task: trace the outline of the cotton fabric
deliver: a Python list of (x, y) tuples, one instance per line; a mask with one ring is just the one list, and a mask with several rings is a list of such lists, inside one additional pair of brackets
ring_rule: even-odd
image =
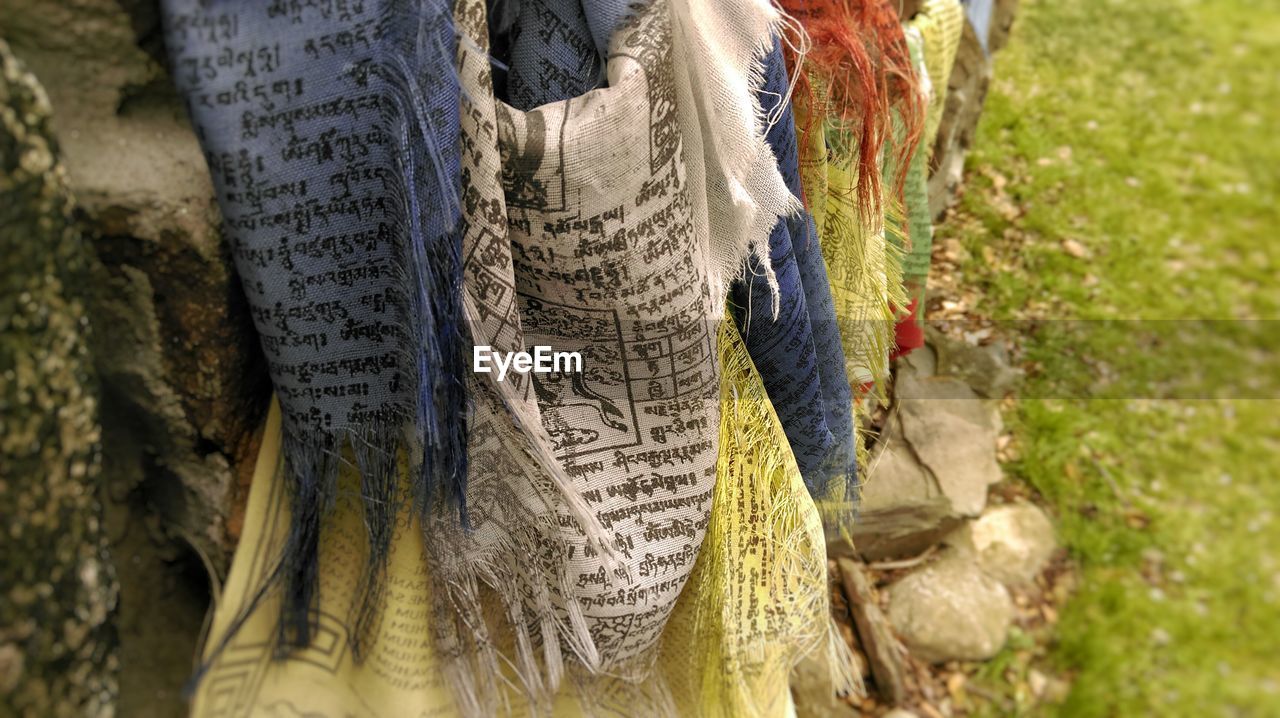
[[(895, 345), (892, 326), (899, 307), (908, 306), (901, 282), (901, 245), (890, 244), (885, 234), (886, 216), (891, 224), (901, 214), (904, 171), (885, 173), (883, 169), (907, 167), (923, 127), (923, 104), (900, 22), (892, 4), (879, 0), (867, 3), (819, 2), (782, 2), (782, 6), (797, 18), (812, 42), (807, 55), (791, 58), (804, 81), (796, 96), (802, 175), (806, 200), (816, 222), (842, 335), (848, 377), (855, 390), (881, 382), (887, 375), (889, 354)], [(900, 117), (901, 127), (895, 132), (892, 116)]]
[[(830, 286), (812, 217), (806, 212), (778, 221), (770, 237), (770, 255), (776, 286), (764, 280), (765, 272), (754, 257), (749, 259), (745, 278), (735, 283), (731, 295), (733, 315), (779, 417), (810, 493), (834, 510), (842, 501), (848, 508), (846, 519), (851, 520), (853, 488), (857, 482), (851, 397)], [(771, 121), (766, 136), (788, 188), (798, 200), (802, 195), (795, 128), (788, 97), (791, 87), (779, 39), (765, 61), (765, 83), (759, 94), (761, 103)]]
[(364, 479), (361, 488), (370, 533), (368, 574), (361, 578), (366, 604), (375, 598), (396, 512), (394, 457), (404, 449), (415, 473), (413, 504), (420, 514), (434, 504), (455, 523), (463, 520), (466, 444), (458, 187), (459, 165), (459, 87), (452, 60), (455, 35), (445, 0), (371, 0), (348, 4), (164, 1), (164, 28), (176, 85), (185, 98), (213, 179), (227, 239), (281, 405), (284, 449), (294, 512), (280, 570), (270, 577), (286, 586), (279, 640), (285, 645), (306, 646), (313, 636), (309, 611), (318, 583), (318, 530), (336, 500), (338, 466), (349, 447)]
[[(424, 708), (474, 715), (541, 710), (568, 696), (591, 712), (650, 706), (654, 714), (773, 711), (787, 704), (784, 676), (800, 657), (831, 646), (819, 511), (807, 494), (785, 431), (724, 306), (748, 259), (776, 314), (784, 293), (825, 313), (830, 287), (792, 176), (783, 175), (766, 130), (779, 126), (760, 95), (780, 16), (766, 1), (660, 0), (635, 5), (530, 3), (491, 23), (482, 0), (413, 4), (216, 6), (173, 0), (165, 13), (177, 60), (193, 71), (227, 61), (248, 78), (247, 59), (278, 38), (292, 89), (259, 64), (266, 90), (245, 89), (272, 116), (252, 122), (237, 108), (239, 85), (183, 84), (215, 175), (233, 158), (253, 171), (217, 178), (280, 397), (280, 457), (259, 480), (262, 534), (246, 541), (236, 591), (219, 613), (197, 704), (202, 716), (305, 709), (326, 698), (361, 714)], [(817, 493), (828, 507), (849, 511), (847, 445), (836, 330), (820, 338), (810, 322), (810, 353), (833, 368), (814, 377), (829, 473)], [(467, 344), (508, 353), (541, 345), (582, 354), (584, 371), (496, 376), (457, 370)], [(318, 337), (303, 345), (344, 371), (375, 365), (394, 372), (382, 385), (297, 391), (299, 376), (315, 377), (317, 359), (279, 338), (305, 329)], [(272, 211), (295, 224), (245, 224), (246, 178), (307, 185), (270, 193)], [(511, 62), (495, 86), (488, 37), (496, 24)], [(687, 645), (677, 682), (654, 666), (660, 656)], [(803, 241), (776, 253), (769, 242), (779, 226)], [(310, 235), (312, 218), (330, 232), (326, 219), (351, 236)], [(279, 612), (285, 619), (272, 639), (260, 630)]]
[[(767, 250), (768, 234), (779, 218), (797, 209), (758, 127), (752, 66), (762, 57), (778, 17), (768, 4), (655, 2), (633, 8), (611, 39), (604, 87), (522, 111), (496, 98), (488, 55), (488, 23), (482, 2), (456, 5), (462, 97), (465, 296), (467, 324), (475, 343), (508, 350), (539, 344), (583, 353), (583, 375), (510, 378), (504, 383), (468, 377), (474, 398), (467, 497), (472, 531), (444, 522), (428, 527), (430, 561), (434, 595), (448, 597), (433, 626), (435, 641), (467, 712), (487, 713), (500, 658), (491, 635), (513, 635), (518, 679), (535, 697), (552, 694), (563, 678), (605, 673), (633, 683), (650, 674), (664, 627), (695, 563), (708, 522), (716, 472), (719, 412), (715, 333), (730, 285), (749, 253)], [(478, 617), (501, 616), (492, 628)]]
[[(932, 247), (932, 223), (928, 200), (926, 158), (928, 153), (926, 113), (926, 131), (921, 134), (906, 171), (903, 198), (905, 216), (889, 218), (888, 233), (890, 241), (903, 250), (903, 281), (908, 303), (896, 319), (894, 359), (924, 346), (922, 315)], [(915, 26), (907, 25), (906, 38), (917, 73), (923, 79), (920, 90), (932, 110), (933, 97), (925, 63), (921, 33)], [(895, 124), (895, 129), (900, 131), (904, 123), (899, 119)], [(898, 169), (889, 166), (885, 173), (893, 175)]]
[[(787, 674), (800, 659), (809, 658), (833, 671), (833, 690), (862, 691), (849, 669), (853, 662), (831, 624), (821, 524), (760, 381), (731, 322), (719, 327), (721, 421), (716, 486), (705, 548), (661, 638), (661, 659), (650, 674), (636, 681), (581, 675), (565, 685), (546, 704), (530, 703), (512, 666), (515, 652), (510, 636), (496, 636), (503, 659), (489, 715), (531, 715), (542, 709), (560, 716), (589, 715), (774, 716), (790, 711)], [(272, 593), (260, 599), (257, 592), (287, 537), (290, 498), (281, 450), (280, 411), (274, 402), (265, 426), (245, 516), (245, 530), (213, 618), (206, 655), (212, 664), (193, 698), (194, 718), (340, 712), (378, 718), (406, 715), (467, 716), (443, 672), (449, 660), (431, 638), (432, 570), (408, 504), (411, 487), (405, 463), (401, 462), (401, 511), (388, 553), (386, 581), (390, 589), (380, 595), (362, 659), (349, 650), (353, 625), (347, 618), (358, 598), (354, 588), (365, 538), (356, 470), (349, 463), (339, 472), (340, 498), (322, 530), (317, 641), (282, 660), (273, 659), (271, 647), (280, 595)]]

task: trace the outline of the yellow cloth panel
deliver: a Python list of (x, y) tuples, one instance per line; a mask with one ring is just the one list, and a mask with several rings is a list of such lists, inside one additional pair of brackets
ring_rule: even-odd
[[(778, 419), (732, 321), (724, 321), (720, 332), (721, 394), (720, 448), (714, 503), (707, 533), (688, 587), (681, 596), (664, 636), (662, 658), (676, 702), (682, 709), (700, 704), (702, 716), (780, 716), (787, 710), (789, 672), (801, 658), (815, 653), (847, 671), (851, 662), (837, 651), (843, 645), (831, 624), (824, 535), (820, 517), (806, 489)], [(847, 691), (851, 678), (846, 675), (840, 682)]]
[(932, 88), (932, 94), (927, 111), (924, 144), (931, 153), (944, 110), (949, 79), (953, 68), (965, 20), (963, 7), (958, 0), (924, 0), (917, 15), (907, 23), (920, 31), (923, 40), (925, 64)]
[[(732, 321), (724, 321), (719, 334), (722, 409), (716, 486), (708, 531), (691, 580), (679, 599), (663, 638), (661, 662), (651, 680), (636, 687), (605, 677), (572, 676), (559, 693), (553, 715), (785, 716), (794, 714), (787, 678), (796, 661), (816, 651), (840, 673), (851, 666), (830, 624), (823, 534), (817, 511), (805, 488), (779, 422)], [(206, 652), (211, 666), (196, 691), (194, 717), (336, 715), (382, 717), (459, 715), (430, 643), (428, 586), (419, 526), (403, 511), (393, 540), (382, 602), (369, 630), (377, 636), (363, 660), (356, 662), (348, 643), (352, 601), (364, 572), (365, 534), (354, 470), (340, 472), (340, 497), (322, 532), (318, 629), (314, 645), (283, 660), (271, 660), (279, 598), (272, 591), (253, 606), (255, 594), (271, 571), (284, 539), (288, 513), (280, 441), (280, 415), (273, 403), (256, 466), (241, 541), (215, 615)], [(513, 716), (530, 712), (522, 692), (510, 685), (506, 702)], [(217, 650), (238, 616), (248, 616), (226, 645)]]
[[(869, 383), (882, 381), (888, 374), (888, 356), (894, 345), (894, 306), (907, 306), (903, 285), (901, 250), (891, 246), (884, 233), (882, 217), (862, 218), (855, 197), (856, 181), (851, 158), (830, 150), (820, 125), (800, 136), (801, 176), (809, 208), (815, 219), (844, 349), (848, 379), (858, 396), (860, 388)], [(797, 124), (804, 128), (807, 124), (801, 117)]]

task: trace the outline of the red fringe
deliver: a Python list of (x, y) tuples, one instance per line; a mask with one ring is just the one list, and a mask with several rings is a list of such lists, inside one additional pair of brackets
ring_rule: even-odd
[[(890, 179), (890, 196), (902, 202), (906, 171), (923, 131), (926, 106), (920, 93), (920, 80), (912, 64), (901, 22), (892, 0), (775, 0), (783, 10), (800, 22), (812, 42), (798, 78), (795, 96), (804, 117), (799, 132), (823, 131), (829, 121), (842, 131), (856, 150), (857, 206), (866, 218), (883, 214), (883, 193), (880, 158), (886, 143), (897, 174)], [(809, 73), (820, 81), (825, 97), (816, 97)], [(797, 58), (788, 46), (786, 59), (794, 70)], [(893, 115), (898, 115), (900, 127), (895, 133)], [(800, 38), (792, 37), (789, 46), (797, 45)]]
[(891, 360), (905, 356), (925, 345), (924, 331), (919, 318), (920, 307), (918, 298), (913, 298), (910, 303), (905, 314), (897, 319), (895, 323), (895, 347), (890, 356)]

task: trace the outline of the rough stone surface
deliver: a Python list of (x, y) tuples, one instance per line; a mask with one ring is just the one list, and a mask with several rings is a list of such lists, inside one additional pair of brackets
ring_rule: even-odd
[(859, 518), (851, 533), (859, 554), (871, 560), (915, 554), (940, 540), (964, 519), (978, 517), (986, 506), (987, 487), (1003, 477), (996, 456), (996, 441), (1002, 426), (998, 409), (957, 378), (933, 375), (937, 361), (930, 349), (914, 351), (900, 366), (895, 386), (896, 403), (872, 455)]
[(937, 663), (953, 660), (985, 660), (995, 655), (1004, 644), (1013, 618), (1014, 606), (1005, 587), (987, 574), (972, 560), (960, 552), (947, 548), (939, 559), (903, 577), (889, 587), (889, 620), (912, 654), (926, 661)]
[(869, 560), (917, 554), (937, 542), (958, 525), (960, 520), (954, 513), (951, 502), (943, 493), (932, 473), (922, 465), (902, 436), (900, 421), (893, 420), (887, 428), (869, 462), (871, 468), (864, 487), (858, 520), (850, 531), (858, 553)]
[(193, 544), (218, 572), (226, 569), (234, 537), (228, 531), (236, 484), (235, 466), (245, 455), (250, 435), (262, 416), (264, 376), (250, 319), (220, 235), (218, 214), (204, 158), (163, 65), (158, 3), (141, 0), (77, 0), (61, 3), (9, 0), (0, 32), (46, 87), (53, 106), (53, 129), (61, 144), (82, 230), (92, 239), (98, 261), (88, 311), (94, 324), (107, 328), (95, 337), (94, 358), (105, 389), (102, 412), (120, 440), (106, 443), (108, 477), (117, 498), (137, 490), (164, 517), (170, 534)]
[(1031, 582), (1047, 565), (1056, 547), (1052, 523), (1041, 509), (1031, 504), (1019, 503), (990, 508), (982, 517), (961, 527), (946, 541), (961, 550), (970, 552), (984, 572), (1007, 586), (1023, 585)]
[(75, 206), (74, 219), (92, 247), (87, 313), (92, 326), (91, 351), (101, 385), (102, 475), (109, 494), (105, 510), (112, 550), (129, 562), (120, 571), (121, 714), (133, 716), (183, 716), (187, 711), (180, 691), (189, 674), (209, 595), (207, 572), (216, 584), (229, 566), (255, 450), (253, 432), (264, 415), (269, 389), (257, 339), (220, 230), (220, 220), (204, 157), (166, 70), (157, 0), (6, 0), (0, 13), (0, 34), (46, 88), (53, 108), (51, 129), (59, 141)]
[(933, 377), (917, 380), (909, 375), (901, 376), (897, 385), (899, 411), (903, 436), (923, 465), (932, 474), (957, 515), (975, 518), (985, 508), (987, 487), (1003, 478), (996, 457), (996, 442), (1002, 426), (997, 408), (990, 402), (981, 399), (962, 381), (948, 377)]
[(931, 326), (926, 326), (926, 338), (932, 353), (933, 373), (954, 377), (964, 382), (980, 396), (991, 399), (1000, 399), (1012, 392), (1023, 377), (1023, 371), (1010, 366), (1007, 346), (1001, 341), (995, 341), (985, 345), (976, 345), (956, 340)]
[(1018, 0), (995, 0), (994, 5), (991, 24), (989, 31), (989, 47), (992, 53), (996, 52), (1003, 48), (1007, 43), (1017, 11)]
[(845, 595), (861, 646), (865, 652), (878, 692), (890, 706), (900, 704), (906, 699), (906, 651), (893, 632), (879, 605), (876, 595), (862, 565), (848, 558), (839, 558), (838, 564)]
[(799, 662), (793, 669), (790, 676), (790, 685), (797, 716), (808, 718), (858, 718), (859, 712), (837, 697), (832, 687), (832, 683), (828, 667), (814, 655)]
[(0, 257), (0, 425), (0, 514), (4, 529), (0, 559), (0, 714), (20, 716), (112, 716), (117, 692), (117, 641), (112, 621), (117, 595), (116, 578), (107, 549), (100, 499), (100, 438), (96, 384), (89, 348), (84, 291), (91, 253), (69, 218), (73, 204), (49, 125), (50, 105), (42, 89), (0, 40)]

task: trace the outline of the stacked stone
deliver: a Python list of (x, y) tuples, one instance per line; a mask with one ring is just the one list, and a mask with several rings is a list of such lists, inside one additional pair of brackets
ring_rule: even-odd
[(24, 716), (110, 716), (117, 691), (116, 633), (112, 622), (116, 599), (116, 580), (108, 557), (100, 500), (100, 436), (95, 377), (89, 353), (84, 289), (90, 261), (88, 248), (70, 221), (73, 204), (49, 125), (51, 108), (43, 90), (0, 40), (0, 472), (0, 510), (3, 552), (0, 568), (0, 714)]

